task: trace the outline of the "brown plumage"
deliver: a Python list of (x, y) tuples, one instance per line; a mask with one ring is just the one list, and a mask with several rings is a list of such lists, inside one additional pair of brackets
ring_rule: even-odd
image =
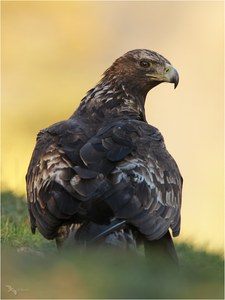
[(26, 176), (28, 204), (29, 208), (32, 232), (35, 233), (36, 226), (46, 239), (57, 239), (59, 243), (67, 239), (82, 243), (96, 243), (102, 241), (109, 244), (136, 247), (136, 239), (145, 241), (146, 249), (150, 245), (159, 244), (175, 258), (175, 253), (169, 231), (170, 227), (174, 236), (178, 236), (180, 229), (180, 220), (182, 177), (175, 162), (166, 149), (162, 135), (157, 129), (146, 122), (144, 105), (146, 96), (149, 91), (161, 82), (170, 82), (177, 86), (179, 77), (177, 72), (171, 65), (169, 61), (157, 53), (149, 50), (142, 49), (130, 51), (115, 61), (111, 67), (105, 71), (102, 79), (86, 96), (81, 102), (79, 107), (69, 119), (55, 124), (39, 132), (36, 144)]

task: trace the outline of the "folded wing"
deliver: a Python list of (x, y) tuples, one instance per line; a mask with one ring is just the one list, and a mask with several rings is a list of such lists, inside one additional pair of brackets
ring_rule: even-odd
[(60, 227), (65, 224), (92, 222), (96, 224), (114, 224), (115, 220), (124, 220), (136, 229), (149, 240), (159, 239), (171, 228), (174, 236), (179, 235), (182, 179), (176, 164), (165, 148), (163, 138), (157, 129), (143, 122), (134, 120), (120, 120), (109, 122), (94, 134), (89, 129), (77, 123), (72, 124), (68, 121), (62, 122), (42, 131), (39, 135), (27, 175), (27, 189), (30, 215), (33, 232), (36, 226), (45, 237), (50, 239), (55, 238)]

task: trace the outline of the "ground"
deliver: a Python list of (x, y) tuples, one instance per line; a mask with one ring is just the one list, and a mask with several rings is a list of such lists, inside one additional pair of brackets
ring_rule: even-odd
[(177, 299), (224, 299), (224, 263), (222, 254), (209, 253), (203, 249), (196, 249), (189, 244), (184, 243), (176, 245), (180, 261), (180, 268), (175, 268), (167, 265), (156, 258), (150, 265), (146, 263), (142, 248), (138, 255), (111, 251), (104, 252), (94, 249), (84, 253), (74, 250), (63, 253), (58, 253), (54, 241), (46, 241), (38, 232), (33, 236), (30, 231), (26, 202), (24, 198), (16, 196), (10, 192), (4, 192), (2, 196), (2, 224), (1, 228), (2, 234), (2, 299), (31, 298), (103, 298), (124, 298)]

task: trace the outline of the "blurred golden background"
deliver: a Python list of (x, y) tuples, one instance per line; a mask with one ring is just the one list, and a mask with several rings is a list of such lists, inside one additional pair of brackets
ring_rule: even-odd
[(177, 161), (184, 178), (184, 185), (182, 215), (182, 230), (178, 241), (189, 241), (199, 246), (203, 246), (211, 250), (221, 251), (223, 247), (223, 91), (224, 76), (223, 71), (223, 20), (224, 6), (223, 2), (210, 1), (146, 2), (131, 1), (99, 2), (62, 2), (42, 2), (2, 1), (2, 161), (2, 190), (11, 190), (19, 194), (25, 194), (25, 175), (34, 145), (37, 132), (55, 122), (69, 117), (76, 108), (87, 90), (95, 85), (104, 71), (118, 57), (128, 51), (137, 48), (145, 48), (155, 50), (169, 59), (180, 74), (180, 84), (174, 92), (172, 85), (162, 84), (149, 93), (146, 105), (148, 122), (159, 128), (165, 138), (167, 148)]

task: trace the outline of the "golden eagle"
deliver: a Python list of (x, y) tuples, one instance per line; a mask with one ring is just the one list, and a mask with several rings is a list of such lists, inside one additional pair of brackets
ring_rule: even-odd
[(129, 51), (119, 58), (105, 72), (99, 83), (87, 93), (76, 110), (68, 120), (59, 122), (39, 132), (26, 177), (28, 203), (32, 233), (37, 228), (46, 239), (56, 239), (58, 246), (69, 238), (76, 244), (84, 243), (85, 245), (103, 243), (129, 248), (136, 247), (136, 241), (143, 241), (146, 249), (160, 249), (176, 260), (176, 253), (170, 234), (170, 228), (174, 237), (178, 235), (180, 230), (180, 221), (182, 178), (176, 163), (166, 149), (163, 138), (159, 130), (147, 123), (144, 106), (147, 93), (154, 87), (163, 82), (174, 83), (175, 89), (178, 84), (179, 78), (177, 71), (165, 57), (153, 51), (142, 49)]

